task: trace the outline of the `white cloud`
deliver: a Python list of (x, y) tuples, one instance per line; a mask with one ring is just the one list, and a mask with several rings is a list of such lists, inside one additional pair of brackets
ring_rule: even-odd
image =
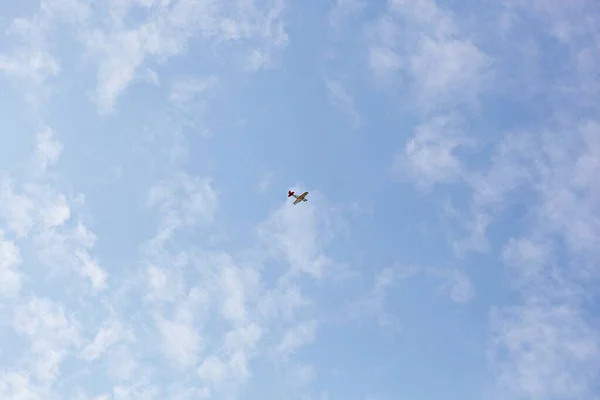
[(376, 46), (369, 49), (369, 65), (370, 67), (378, 78), (384, 78), (400, 70), (403, 66), (403, 62), (401, 58), (398, 54), (388, 47)]
[(110, 376), (118, 382), (131, 382), (137, 376), (139, 376), (139, 371), (143, 368), (140, 368), (140, 363), (138, 363), (132, 354), (132, 352), (128, 347), (117, 345), (109, 354), (107, 359), (108, 363), (108, 368)]
[(347, 22), (351, 17), (361, 12), (366, 4), (364, 0), (334, 0), (332, 8), (329, 14), (329, 23), (331, 27), (335, 30), (339, 30), (343, 24)]
[(7, 399), (32, 400), (42, 400), (44, 397), (33, 386), (33, 384), (27, 375), (19, 372), (7, 371), (0, 374), (0, 397)]
[(267, 171), (269, 172), (264, 173), (261, 178), (257, 186), (257, 189), (260, 194), (265, 193), (271, 186), (274, 182), (275, 178), (275, 173), (271, 171)]
[(30, 238), (39, 260), (55, 272), (73, 272), (90, 280), (94, 290), (104, 289), (106, 283), (107, 273), (89, 253), (95, 243), (96, 237), (74, 214), (72, 208), (83, 203), (81, 196), (68, 197), (55, 188), (44, 182), (46, 168), (57, 162), (62, 149), (62, 144), (53, 138), (53, 130), (46, 128), (36, 134), (36, 149), (32, 158), (41, 168), (41, 176), (39, 171), (30, 176), (24, 176), (19, 186), (13, 183), (14, 179), (6, 177), (1, 180), (0, 198), (3, 204), (0, 213), (8, 228), (19, 238)]
[(132, 339), (131, 333), (127, 331), (118, 320), (111, 320), (104, 324), (90, 343), (86, 345), (82, 351), (81, 356), (87, 360), (95, 360), (97, 359), (113, 347), (117, 343), (125, 339)]
[(328, 91), (330, 104), (337, 108), (349, 118), (351, 126), (356, 129), (361, 125), (361, 117), (355, 107), (354, 99), (348, 92), (345, 86), (338, 80), (326, 79), (325, 83)]
[[(336, 274), (325, 251), (338, 229), (337, 210), (327, 208), (318, 194), (313, 197), (317, 206), (304, 207), (310, 218), (308, 230), (298, 236), (292, 226), (302, 214), (291, 216), (289, 205), (263, 223), (257, 249), (247, 245), (246, 250), (208, 251), (198, 231), (219, 229), (219, 198), (211, 180), (185, 172), (182, 163), (156, 166), (165, 176), (144, 176), (154, 181), (148, 192), (146, 207), (156, 214), (156, 235), (143, 244), (139, 255), (135, 255), (136, 243), (120, 243), (124, 251), (110, 254), (110, 248), (128, 233), (106, 220), (101, 208), (112, 194), (83, 181), (89, 203), (71, 187), (62, 169), (71, 165), (59, 163), (65, 147), (76, 161), (81, 155), (71, 141), (66, 148), (49, 126), (37, 133), (35, 151), (28, 163), (35, 170), (3, 177), (0, 194), (3, 225), (7, 238), (0, 240), (2, 295), (10, 293), (18, 307), (3, 303), (15, 316), (14, 330), (26, 340), (25, 348), (0, 379), (0, 397), (13, 398), (135, 399), (232, 397), (255, 373), (255, 360), (262, 358), (270, 369), (269, 349), (278, 348), (295, 367), (297, 384), (307, 384), (315, 378), (314, 367), (294, 361), (292, 354), (313, 340), (318, 322), (305, 286), (311, 279)], [(201, 113), (208, 91), (220, 82), (217, 78), (157, 79), (162, 70), (153, 65), (185, 51), (189, 40), (202, 48), (205, 38), (218, 58), (223, 44), (236, 49), (227, 56), (246, 63), (249, 70), (271, 66), (288, 41), (282, 19), (286, 7), (284, 1), (221, 4), (183, 0), (151, 3), (110, 1), (91, 10), (81, 1), (44, 0), (33, 17), (13, 24), (23, 40), (56, 61), (56, 76), (67, 70), (69, 83), (81, 89), (88, 77), (76, 75), (89, 65), (66, 62), (60, 57), (83, 57), (98, 73), (94, 97), (101, 111), (111, 111), (119, 95), (141, 76), (157, 70), (155, 82), (174, 82), (167, 94), (176, 128), (166, 123), (164, 139), (170, 152), (179, 138), (170, 130), (185, 126), (179, 117), (191, 112)], [(51, 41), (56, 31), (67, 40), (80, 41), (84, 48), (64, 48)], [(352, 103), (342, 90), (334, 90), (332, 99), (344, 108)], [(143, 237), (153, 222), (149, 219), (132, 228)], [(265, 265), (283, 261), (290, 265), (274, 272), (265, 270)], [(18, 297), (29, 291), (35, 297)], [(114, 212), (126, 212), (127, 204)], [(18, 288), (27, 283), (27, 291)]]
[(503, 253), (503, 259), (506, 264), (514, 267), (514, 273), (519, 283), (529, 283), (539, 277), (544, 271), (545, 266), (549, 264), (552, 254), (552, 249), (547, 243), (536, 241), (530, 238), (518, 238), (520, 239), (511, 238), (505, 246)]
[(198, 376), (218, 392), (223, 393), (233, 393), (236, 386), (247, 381), (252, 376), (249, 365), (250, 359), (256, 353), (258, 341), (262, 338), (263, 333), (260, 327), (255, 324), (251, 324), (230, 331), (226, 333), (223, 345), (219, 351), (223, 356), (211, 355), (205, 358), (197, 369)]
[(206, 91), (211, 89), (219, 83), (218, 78), (212, 76), (205, 78), (191, 78), (178, 80), (173, 83), (170, 89), (169, 98), (170, 101), (176, 104), (181, 105), (189, 102)]
[(192, 316), (188, 313), (179, 314), (177, 320), (172, 321), (161, 318), (157, 321), (158, 328), (162, 336), (163, 344), (167, 356), (171, 358), (183, 366), (188, 367), (195, 364), (197, 356), (202, 348), (201, 340), (195, 329)]
[(598, 27), (594, 25), (580, 24), (581, 18), (586, 15), (598, 15), (598, 10), (594, 6), (593, 1), (582, 1), (573, 3), (569, 2), (563, 2), (556, 0), (540, 0), (526, 1), (520, 0), (511, 5), (513, 9), (519, 9), (528, 13), (536, 15), (544, 22), (549, 33), (562, 41), (570, 44), (579, 38), (585, 37), (588, 33), (598, 33)]
[(135, 399), (146, 400), (157, 400), (159, 397), (160, 391), (157, 386), (148, 382), (148, 378), (144, 377), (136, 380), (132, 383), (128, 385), (118, 385), (113, 388), (113, 400), (131, 400)]
[(415, 275), (419, 272), (420, 268), (419, 267), (390, 267), (381, 269), (375, 274), (373, 284), (370, 290), (357, 303), (351, 311), (353, 314), (358, 312), (358, 316), (362, 316), (375, 317), (380, 327), (387, 327), (398, 328), (399, 321), (386, 310), (386, 301), (390, 293), (403, 281)]
[(1, 184), (0, 199), (3, 205), (0, 209), (1, 214), (7, 227), (19, 237), (27, 236), (34, 224), (32, 213), (34, 209), (34, 202), (26, 196), (15, 193), (14, 185), (11, 179), (3, 177), (0, 183)]
[(401, 332), (404, 321), (394, 313), (393, 303), (387, 304), (389, 298), (401, 290), (404, 282), (419, 275), (430, 276), (441, 282), (440, 290), (454, 302), (459, 304), (463, 304), (471, 301), (475, 294), (475, 287), (467, 274), (459, 269), (431, 268), (420, 266), (396, 266), (381, 269), (375, 274), (373, 284), (369, 291), (351, 309), (352, 317), (360, 317), (375, 318), (380, 327), (389, 328), (396, 332)]
[(10, 75), (16, 76), (24, 81), (31, 80), (37, 83), (42, 83), (48, 78), (56, 76), (60, 70), (58, 63), (52, 56), (45, 52), (40, 51), (36, 51), (31, 53), (17, 53), (9, 56), (5, 55), (0, 55), (0, 71)]
[(468, 302), (473, 298), (475, 291), (470, 279), (465, 273), (457, 269), (455, 269), (450, 273), (447, 281), (442, 286), (445, 291), (447, 291), (452, 301), (459, 303), (464, 303)]
[(528, 63), (519, 60), (511, 65), (517, 67), (517, 63), (527, 70), (525, 77), (518, 82), (520, 92), (530, 93), (533, 86), (535, 95), (554, 100), (562, 114), (567, 110), (576, 114), (588, 109), (597, 109), (598, 78), (597, 71), (591, 67), (600, 61), (600, 55), (597, 51), (597, 44), (600, 37), (600, 26), (590, 21), (596, 21), (600, 15), (596, 2), (588, 0), (575, 2), (564, 2), (553, 0), (526, 1), (520, 0), (504, 5), (502, 12), (510, 22), (505, 28), (505, 44), (514, 43), (514, 38), (520, 38), (534, 26), (539, 34), (545, 35), (552, 43), (560, 46), (563, 53), (560, 63), (561, 67), (557, 74), (548, 80), (543, 74), (549, 68), (544, 62), (541, 41), (529, 39), (526, 47), (537, 51), (523, 54)]
[(175, 301), (180, 296), (182, 289), (182, 284), (176, 271), (170, 270), (153, 265), (149, 265), (146, 269), (145, 274), (145, 279), (147, 282), (147, 295), (151, 300), (164, 301)]
[(437, 113), (441, 110), (452, 110), (457, 106), (463, 104), (472, 106), (476, 105), (481, 91), (492, 77), (490, 69), (491, 60), (483, 51), (474, 45), (467, 35), (460, 31), (451, 13), (442, 9), (432, 0), (407, 1), (403, 0), (389, 0), (387, 11), (377, 22), (373, 29), (368, 55), (370, 65), (376, 76), (389, 78), (389, 74), (405, 73), (407, 79), (397, 80), (407, 82), (412, 101), (419, 113)]
[[(493, 150), (491, 157), (491, 165), (489, 169), (479, 170), (461, 163), (460, 180), (470, 187), (472, 200), (470, 205), (470, 209), (456, 218), (460, 226), (461, 237), (451, 239), (453, 248), (457, 255), (463, 256), (470, 252), (484, 253), (490, 251), (490, 244), (487, 238), (487, 230), (494, 221), (494, 216), (512, 204), (507, 202), (508, 196), (526, 195), (529, 188), (535, 187), (536, 171), (537, 167), (531, 164), (532, 160), (538, 149), (538, 145), (531, 134), (511, 131), (505, 134), (504, 139), (498, 143)], [(457, 213), (451, 210), (451, 214)]]
[(223, 300), (221, 312), (223, 317), (235, 323), (244, 323), (247, 317), (246, 304), (246, 289), (249, 285), (254, 286), (257, 284), (258, 278), (252, 270), (242, 270), (236, 267), (223, 265), (218, 279), (223, 296)]
[(464, 168), (460, 159), (455, 153), (459, 147), (472, 146), (473, 140), (468, 138), (461, 130), (460, 124), (455, 116), (433, 118), (417, 127), (414, 135), (406, 144), (403, 152), (397, 155), (392, 170), (397, 177), (406, 173), (411, 178), (421, 187), (425, 188), (437, 183), (451, 183), (461, 179), (464, 172)]
[(155, 238), (149, 245), (156, 246), (170, 238), (175, 231), (187, 227), (195, 227), (199, 224), (204, 225), (212, 222), (218, 209), (218, 199), (209, 179), (190, 176), (180, 171), (174, 178), (168, 181), (160, 181), (154, 184), (149, 191), (147, 204), (150, 208), (159, 210), (161, 221), (161, 227)]
[[(182, 367), (198, 366), (196, 371), (204, 387), (199, 393), (233, 397), (241, 385), (248, 381), (253, 375), (253, 360), (265, 355), (264, 349), (270, 347), (290, 356), (301, 347), (311, 342), (317, 322), (313, 319), (304, 324), (297, 324), (296, 313), (298, 309), (310, 303), (293, 279), (276, 280), (273, 287), (268, 288), (260, 267), (264, 255), (253, 250), (238, 257), (224, 252), (202, 251), (198, 248), (189, 249), (188, 256), (171, 252), (174, 241), (169, 238), (162, 243), (162, 251), (151, 256), (152, 260), (161, 261), (171, 267), (165, 268), (151, 264), (146, 270), (144, 285), (149, 285), (148, 299), (152, 301), (150, 314), (156, 315), (163, 342), (162, 351)], [(173, 306), (173, 317), (166, 316), (163, 300)], [(181, 213), (182, 204), (173, 203), (169, 209), (174, 213)], [(199, 278), (189, 283), (190, 274)], [(310, 371), (306, 370), (303, 377), (308, 379)], [(198, 300), (189, 300), (195, 296)]]
[(524, 305), (501, 311), (495, 311), (492, 315), (492, 326), (494, 330), (494, 343), (499, 352), (496, 357), (498, 372), (498, 390), (503, 393), (502, 398), (521, 398), (526, 397), (532, 400), (554, 398), (594, 398), (594, 386), (599, 372), (600, 358), (600, 341), (595, 329), (589, 324), (587, 317), (571, 305), (565, 304), (540, 303), (536, 298), (529, 298)]
[(69, 220), (70, 216), (70, 210), (65, 197), (62, 193), (56, 196), (56, 200), (45, 208), (40, 211), (40, 218), (43, 228), (47, 229), (59, 227)]
[(144, 60), (146, 50), (144, 42), (152, 40), (145, 35), (151, 35), (151, 33), (141, 31), (115, 32), (108, 35), (95, 31), (87, 40), (87, 47), (92, 48), (101, 53), (104, 59), (101, 61), (97, 76), (98, 84), (94, 95), (101, 113), (113, 111), (114, 103), (116, 99), (127, 87), (134, 78), (136, 70), (140, 67)]
[(88, 9), (84, 3), (76, 0), (44, 0), (39, 2), (39, 8), (30, 18), (22, 17), (17, 17), (7, 23), (7, 28), (4, 32), (12, 46), (5, 52), (0, 54), (0, 71), (12, 78), (17, 78), (14, 82), (19, 90), (24, 93), (25, 98), (35, 106), (39, 106), (43, 101), (48, 99), (49, 91), (46, 85), (47, 81), (58, 76), (63, 70), (60, 59), (53, 53), (54, 49), (49, 42), (54, 27), (59, 22), (75, 25), (87, 17)]
[(21, 305), (16, 308), (13, 322), (15, 331), (29, 339), (29, 347), (24, 360), (29, 367), (33, 377), (42, 384), (51, 384), (58, 376), (61, 364), (73, 348), (79, 346), (81, 338), (78, 323), (73, 317), (68, 317), (62, 305), (43, 298), (32, 298), (26, 303)]
[[(57, 27), (67, 27), (74, 38), (84, 46), (86, 60), (98, 62), (97, 84), (93, 97), (101, 113), (113, 112), (116, 98), (134, 81), (142, 76), (144, 64), (152, 62), (161, 63), (171, 57), (185, 52), (189, 41), (193, 38), (199, 38), (215, 44), (246, 42), (249, 46), (239, 62), (243, 68), (253, 71), (272, 65), (278, 53), (284, 49), (288, 41), (282, 19), (285, 12), (285, 1), (273, 0), (265, 10), (257, 7), (253, 1), (243, 1), (227, 4), (210, 1), (178, 0), (153, 4), (140, 2), (105, 2), (92, 10), (86, 2), (77, 0), (41, 1), (39, 8), (32, 18), (15, 18), (9, 32), (19, 39), (15, 52), (0, 56), (0, 70), (39, 83), (61, 72), (60, 63), (56, 56), (48, 52), (52, 48), (48, 43)], [(142, 17), (133, 27), (129, 23), (133, 14), (142, 9)]]
[(463, 216), (460, 222), (462, 230), (467, 232), (463, 237), (449, 239), (456, 255), (462, 257), (471, 252), (486, 253), (490, 250), (490, 244), (487, 235), (487, 229), (493, 221), (493, 218), (487, 213), (477, 210)]
[(227, 365), (218, 358), (214, 356), (210, 356), (204, 359), (198, 368), (198, 374), (201, 379), (210, 383), (218, 387), (220, 387), (224, 381), (227, 376)]
[(96, 237), (92, 232), (79, 222), (75, 226), (63, 227), (59, 229), (45, 229), (36, 234), (33, 240), (38, 252), (38, 256), (41, 262), (52, 269), (56, 273), (74, 272), (80, 276), (89, 279), (90, 283), (95, 290), (99, 290), (104, 288), (108, 274), (89, 253), (94, 245)]
[(294, 321), (299, 311), (312, 304), (311, 299), (306, 296), (296, 282), (292, 282), (281, 280), (276, 287), (271, 290), (265, 291), (258, 305), (260, 313), (266, 317), (279, 319), (286, 322)]
[(563, 234), (569, 249), (577, 253), (583, 253), (598, 254), (600, 242), (600, 220), (597, 204), (600, 194), (595, 183), (590, 177), (595, 176), (600, 169), (598, 163), (592, 160), (600, 151), (600, 144), (596, 138), (600, 131), (600, 124), (594, 121), (586, 121), (574, 125), (572, 129), (565, 130), (575, 133), (568, 139), (564, 138), (562, 132), (547, 135), (542, 143), (543, 153), (548, 159), (548, 165), (541, 165), (539, 170), (541, 181), (539, 187), (541, 199), (541, 206), (538, 213), (539, 221), (549, 232)]
[(75, 255), (79, 259), (80, 265), (80, 274), (85, 277), (89, 279), (92, 285), (93, 289), (98, 290), (106, 288), (106, 283), (108, 275), (106, 271), (102, 269), (96, 260), (92, 259), (86, 251), (78, 250)]
[(401, 31), (393, 19), (388, 16), (382, 16), (372, 28), (371, 34), (371, 42), (368, 51), (368, 64), (377, 79), (382, 80), (387, 83), (393, 75), (406, 66), (400, 49), (398, 49), (398, 44), (401, 39)]
[(413, 1), (407, 0), (388, 0), (388, 6), (391, 12), (409, 17), (410, 23), (417, 27), (427, 30), (434, 38), (443, 38), (457, 33), (458, 29), (456, 22), (454, 21), (452, 13), (439, 7), (435, 0), (417, 0)]
[(380, 271), (375, 278), (375, 282), (370, 295), (367, 300), (366, 304), (373, 308), (377, 315), (378, 323), (383, 326), (389, 325), (390, 323), (389, 319), (385, 312), (384, 306), (384, 302), (392, 285), (395, 285), (397, 279), (395, 270), (391, 268), (387, 268)]
[[(327, 209), (325, 203), (319, 202), (320, 198), (319, 193), (311, 193), (311, 201), (296, 206), (287, 203), (281, 207), (266, 221), (259, 226), (258, 233), (269, 251), (275, 256), (282, 256), (290, 265), (292, 274), (301, 272), (317, 278), (330, 277), (334, 270), (335, 264), (324, 252), (332, 237), (339, 227), (335, 225), (336, 211), (331, 209)], [(297, 228), (302, 225), (302, 229)]]
[(36, 138), (36, 152), (39, 164), (42, 171), (45, 171), (47, 167), (56, 163), (63, 149), (62, 143), (54, 138), (54, 133), (48, 126), (37, 133)]
[(0, 297), (14, 297), (18, 295), (21, 287), (21, 274), (16, 268), (22, 261), (19, 249), (17, 247), (13, 242), (5, 239), (4, 234), (0, 229)]
[[(490, 222), (494, 222), (504, 210), (519, 203), (521, 197), (531, 201), (525, 232), (515, 237), (509, 234), (502, 253), (512, 280), (524, 300), (522, 305), (496, 309), (492, 314), (494, 358), (492, 364), (495, 369), (498, 387), (493, 389), (506, 394), (502, 398), (592, 398), (599, 371), (596, 366), (600, 357), (600, 343), (586, 311), (586, 298), (593, 290), (593, 282), (600, 274), (595, 265), (598, 253), (599, 230), (598, 187), (590, 177), (599, 168), (594, 160), (599, 147), (596, 139), (599, 125), (592, 121), (556, 125), (539, 133), (508, 133), (497, 146), (489, 172), (478, 175), (472, 181), (475, 212), (488, 214)], [(479, 235), (485, 237), (485, 228)]]
[[(174, 227), (169, 235), (162, 236), (160, 243), (153, 239), (148, 243), (155, 248), (144, 261), (148, 266), (143, 269), (144, 294), (162, 341), (161, 352), (184, 370), (197, 364), (197, 374), (204, 386), (200, 393), (226, 396), (234, 396), (238, 389), (253, 376), (253, 360), (265, 355), (264, 348), (276, 347), (282, 331), (288, 333), (280, 350), (290, 353), (308, 343), (299, 331), (289, 330), (296, 325), (297, 310), (311, 303), (293, 280), (284, 278), (286, 271), (271, 286), (266, 283), (261, 266), (266, 256), (263, 251), (251, 250), (237, 255), (224, 252), (202, 250), (202, 246), (181, 247), (172, 234), (186, 225), (169, 221), (182, 221), (180, 215), (185, 214), (188, 203), (175, 195), (179, 183), (162, 181), (152, 187), (149, 202), (158, 213), (160, 235), (166, 225)], [(260, 230), (260, 234), (281, 235), (273, 224), (276, 216), (272, 215)], [(277, 252), (272, 254), (276, 261), (286, 254)], [(312, 235), (319, 236), (322, 226), (318, 225)]]
[(317, 374), (315, 368), (311, 365), (302, 364), (298, 364), (293, 367), (291, 374), (288, 379), (291, 381), (291, 384), (297, 387), (304, 387), (308, 385), (317, 378)]
[(419, 104), (423, 109), (432, 110), (441, 107), (453, 106), (459, 102), (475, 105), (479, 94), (484, 86), (487, 75), (486, 71), (490, 62), (482, 51), (468, 41), (448, 39), (441, 41), (437, 41), (430, 38), (423, 38), (420, 42), (418, 48), (410, 58), (410, 71), (415, 80), (414, 91)]
[[(0, 376), (0, 398), (95, 400), (237, 398), (252, 378), (281, 377), (265, 396), (287, 393), (302, 399), (341, 397), (322, 375), (321, 365), (300, 348), (314, 343), (328, 316), (337, 322), (340, 303), (352, 305), (354, 314), (374, 319), (384, 328), (410, 327), (409, 314), (396, 312), (394, 299), (404, 280), (420, 272), (434, 276), (443, 293), (456, 303), (491, 300), (466, 273), (476, 261), (505, 260), (509, 286), (494, 288), (494, 296), (506, 289), (511, 307), (500, 306), (491, 313), (493, 388), (501, 399), (593, 398), (600, 371), (600, 344), (591, 313), (600, 271), (597, 266), (600, 244), (600, 192), (596, 183), (600, 165), (600, 123), (582, 117), (596, 109), (597, 24), (590, 23), (597, 9), (593, 2), (515, 1), (514, 5), (496, 5), (480, 16), (477, 7), (452, 13), (430, 0), (392, 0), (367, 28), (368, 47), (357, 51), (377, 78), (403, 106), (374, 112), (378, 116), (401, 115), (410, 133), (392, 165), (395, 175), (413, 179), (419, 187), (445, 192), (416, 208), (450, 199), (455, 219), (444, 219), (431, 230), (410, 223), (436, 224), (436, 215), (402, 220), (415, 235), (425, 234), (433, 254), (402, 251), (399, 256), (438, 260), (453, 249), (465, 268), (377, 268), (376, 263), (393, 256), (385, 240), (344, 231), (357, 247), (345, 248), (332, 241), (345, 227), (339, 207), (332, 207), (312, 188), (308, 204), (278, 206), (254, 231), (247, 233), (248, 214), (241, 225), (227, 218), (227, 201), (218, 193), (234, 183), (219, 164), (228, 163), (220, 141), (211, 139), (196, 152), (197, 133), (240, 128), (234, 122), (244, 117), (250, 131), (266, 94), (249, 100), (244, 90), (234, 103), (223, 97), (217, 115), (231, 115), (232, 122), (212, 117), (210, 98), (223, 88), (234, 94), (249, 77), (231, 74), (273, 66), (288, 40), (283, 19), (289, 1), (110, 0), (90, 6), (79, 0), (42, 0), (33, 18), (13, 20), (7, 52), (0, 55), (0, 69), (21, 85), (61, 84), (59, 104), (72, 102), (70, 90), (91, 91), (100, 111), (112, 111), (121, 95), (135, 84), (150, 81), (158, 98), (142, 98), (150, 92), (130, 93), (133, 106), (94, 126), (92, 132), (114, 123), (114, 137), (96, 138), (93, 143), (117, 139), (106, 162), (122, 156), (122, 180), (112, 193), (94, 185), (78, 171), (76, 184), (89, 190), (89, 203), (65, 184), (63, 170), (82, 158), (72, 132), (65, 132), (66, 148), (49, 127), (37, 133), (32, 176), (5, 173), (0, 180), (2, 231), (0, 238), (0, 292), (3, 315), (15, 314), (15, 330), (25, 346), (1, 350), (8, 366)], [(373, 111), (367, 106), (358, 114), (356, 104), (380, 104), (365, 100), (360, 64), (348, 62), (353, 79), (332, 78), (325, 82), (330, 101), (357, 127)], [(537, 55), (491, 64), (500, 57), (494, 32), (477, 31), (478, 23), (495, 21), (495, 9), (529, 13), (504, 25), (506, 40), (528, 49), (538, 47)], [(362, 21), (383, 9), (362, 0), (338, 0), (321, 20), (337, 29), (344, 25), (363, 35)], [(511, 61), (539, 74), (535, 83), (519, 82), (525, 92), (535, 85), (539, 101), (516, 106), (502, 103), (513, 94), (503, 85), (515, 69), (501, 70)], [(554, 56), (551, 41), (539, 47), (531, 35), (521, 40), (519, 24), (533, 24), (536, 13), (571, 59), (549, 67), (543, 61)], [(334, 287), (344, 253), (351, 263), (365, 264), (374, 282), (355, 281)], [(502, 124), (516, 125), (531, 112), (547, 116), (542, 127), (513, 129), (496, 143), (503, 127), (485, 125), (502, 115)], [(394, 226), (393, 213), (378, 221), (393, 206), (381, 203), (373, 221), (364, 221), (366, 229), (380, 229), (379, 221)], [(357, 53), (355, 37), (335, 52), (344, 63)], [(54, 107), (36, 109), (30, 120), (61, 119)], [(495, 80), (500, 75), (498, 107), (482, 94)], [(268, 158), (258, 160), (260, 171), (247, 171), (251, 180), (272, 167)], [(66, 129), (89, 114), (84, 105), (79, 104)], [(145, 209), (134, 209), (143, 196), (136, 189), (150, 181)], [(274, 206), (269, 196), (258, 196), (249, 209)], [(420, 282), (401, 295), (427, 297)], [(264, 115), (259, 124), (280, 124), (282, 115)], [(308, 15), (294, 5), (293, 27)], [(133, 153), (123, 148), (131, 143), (123, 123), (135, 133)], [(271, 91), (272, 78), (250, 82)], [(217, 183), (197, 169), (208, 163)], [(310, 33), (298, 47), (310, 55)], [(132, 236), (150, 238), (139, 249)], [(379, 190), (360, 193), (362, 204)], [(377, 369), (371, 371), (384, 387), (387, 382)], [(422, 315), (423, 302), (415, 302), (415, 315)], [(151, 153), (139, 154), (145, 143), (151, 143)], [(367, 292), (357, 301), (352, 301), (362, 286)], [(119, 203), (113, 210), (103, 209), (111, 200)], [(59, 162), (64, 150), (70, 154), (66, 163)], [(75, 48), (53, 42), (57, 36)], [(544, 79), (558, 82), (551, 90)], [(177, 57), (192, 51), (190, 60)], [(486, 253), (467, 259), (470, 252)], [(485, 282), (487, 271), (476, 274)], [(410, 202), (410, 192), (399, 193)], [(581, 103), (589, 108), (573, 111)], [(190, 130), (195, 139), (184, 140)]]
[(524, 132), (509, 132), (496, 147), (491, 159), (492, 166), (487, 172), (469, 171), (467, 178), (473, 192), (473, 199), (476, 206), (484, 208), (499, 209), (506, 202), (506, 197), (521, 186), (531, 182), (534, 177), (534, 171), (529, 165), (531, 156), (536, 150), (536, 143), (532, 140), (532, 136)]
[(141, 65), (149, 59), (160, 61), (184, 52), (191, 37), (197, 36), (218, 42), (247, 40), (258, 45), (247, 56), (244, 67), (253, 71), (269, 65), (275, 52), (285, 47), (287, 38), (280, 19), (284, 9), (284, 1), (275, 1), (272, 8), (264, 14), (256, 9), (253, 2), (240, 2), (231, 8), (212, 2), (198, 2), (187, 0), (181, 0), (148, 8), (148, 18), (135, 28), (127, 28), (124, 22), (132, 6), (117, 5), (109, 7), (113, 17), (112, 25), (107, 29), (92, 28), (82, 34), (87, 49), (99, 59), (98, 85), (95, 96), (101, 112), (112, 111), (116, 99), (127, 87), (135, 77)]
[(276, 351), (279, 356), (284, 358), (288, 357), (292, 354), (299, 348), (311, 343), (315, 340), (318, 324), (314, 319), (291, 328), (286, 332), (280, 343), (276, 346)]
[(466, 179), (473, 189), (474, 215), (485, 215), (485, 223), (474, 226), (473, 232), (479, 232), (479, 236), (485, 233), (485, 226), (491, 222), (490, 218), (505, 208), (508, 196), (522, 195), (527, 196), (534, 195), (538, 203), (533, 213), (539, 230), (538, 238), (545, 234), (558, 234), (563, 235), (570, 250), (581, 254), (589, 252), (594, 255), (600, 240), (600, 235), (596, 234), (599, 225), (595, 203), (599, 195), (590, 178), (599, 167), (594, 159), (600, 148), (595, 138), (600, 126), (595, 120), (574, 124), (571, 129), (564, 127), (564, 132), (571, 132), (570, 136), (564, 136), (562, 128), (556, 132), (549, 131), (537, 136), (530, 133), (508, 133), (495, 149), (491, 167), (488, 172), (465, 173)]

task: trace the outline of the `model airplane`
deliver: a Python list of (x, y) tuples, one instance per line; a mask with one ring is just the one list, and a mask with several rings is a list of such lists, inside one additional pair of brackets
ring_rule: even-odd
[(288, 197), (293, 197), (296, 199), (293, 204), (295, 205), (299, 203), (300, 202), (305, 202), (307, 201), (306, 197), (308, 193), (309, 192), (305, 192), (298, 196), (299, 195), (295, 195), (293, 191), (288, 191)]

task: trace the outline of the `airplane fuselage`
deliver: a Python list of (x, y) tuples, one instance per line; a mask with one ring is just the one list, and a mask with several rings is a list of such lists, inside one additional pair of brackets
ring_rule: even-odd
[(299, 195), (294, 194), (294, 192), (290, 191), (289, 190), (288, 197), (293, 197), (296, 199), (293, 204), (295, 205), (299, 203), (300, 202), (305, 202), (307, 201), (306, 197), (308, 193), (309, 192), (305, 192), (298, 196)]

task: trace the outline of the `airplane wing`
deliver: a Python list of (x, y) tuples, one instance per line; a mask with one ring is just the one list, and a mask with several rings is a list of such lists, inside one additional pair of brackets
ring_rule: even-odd
[(305, 198), (308, 193), (309, 192), (305, 192), (296, 198), (296, 199), (293, 204), (295, 205), (302, 201), (308, 201)]

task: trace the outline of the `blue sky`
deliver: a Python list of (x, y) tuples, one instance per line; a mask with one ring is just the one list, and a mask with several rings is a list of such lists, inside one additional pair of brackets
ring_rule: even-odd
[[(600, 245), (600, 123), (599, 116), (600, 6), (593, 0), (434, 1), (144, 0), (29, 0), (0, 3), (0, 343), (0, 398), (20, 400), (233, 399), (396, 400), (417, 399), (504, 400), (600, 399), (600, 337), (598, 304)], [(288, 189), (310, 192), (308, 202), (294, 206), (286, 196)]]

